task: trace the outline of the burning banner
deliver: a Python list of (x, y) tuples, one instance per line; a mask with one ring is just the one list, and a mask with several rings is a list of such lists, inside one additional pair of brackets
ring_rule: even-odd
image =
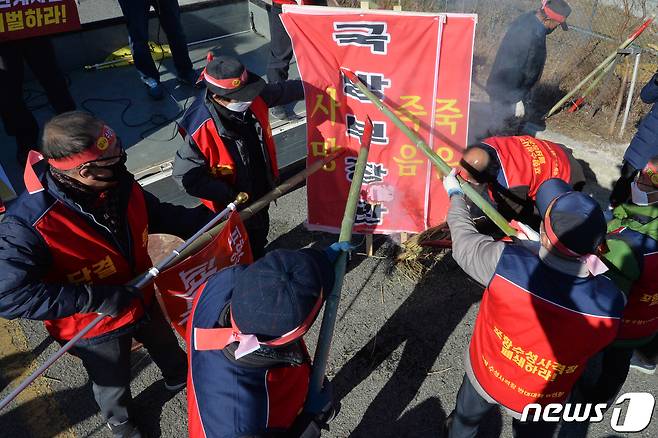
[(238, 213), (232, 212), (221, 232), (202, 250), (180, 263), (160, 273), (155, 282), (160, 292), (167, 316), (178, 333), (184, 338), (186, 334), (186, 325), (197, 291), (213, 274), (226, 267), (241, 264), (249, 264), (253, 260), (246, 231)]
[(456, 165), (467, 142), (467, 133), (473, 46), (476, 17), (472, 15), (407, 13), (387, 11), (308, 7), (285, 5), (282, 20), (292, 40), (301, 76), (305, 84), (307, 117), (308, 165), (341, 147), (348, 150), (342, 159), (333, 161), (308, 179), (308, 228), (335, 232), (340, 224), (342, 211), (354, 170), (355, 158), (367, 115), (373, 122), (372, 144), (365, 174), (362, 195), (357, 207), (355, 231), (365, 233), (419, 232), (445, 220), (448, 204), (439, 175), (421, 151), (394, 125), (349, 81), (340, 74), (341, 67), (350, 70), (378, 97), (382, 100), (439, 155), (451, 165)]

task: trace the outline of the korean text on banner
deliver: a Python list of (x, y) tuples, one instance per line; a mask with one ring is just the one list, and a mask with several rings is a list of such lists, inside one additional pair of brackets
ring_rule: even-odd
[(180, 263), (162, 272), (155, 281), (162, 298), (166, 313), (176, 331), (185, 339), (186, 324), (191, 311), (194, 299), (198, 290), (213, 274), (226, 267), (241, 264), (249, 264), (253, 260), (245, 228), (237, 213), (233, 212), (221, 232), (202, 250)]
[[(364, 96), (338, 73), (341, 67), (352, 71), (406, 123), (442, 156), (456, 162), (466, 142), (473, 35), (476, 17), (346, 9), (285, 6), (282, 19), (291, 38), (306, 91), (308, 150), (308, 162), (312, 163), (337, 148), (347, 148), (349, 152), (340, 160), (330, 163), (308, 180), (308, 228), (334, 231), (338, 228), (352, 174), (366, 115), (372, 119), (374, 127), (372, 144), (355, 222), (355, 232), (368, 233), (419, 232), (445, 218), (447, 203), (443, 189), (433, 190), (433, 169), (423, 153)], [(451, 55), (443, 51), (445, 35), (462, 39), (466, 30), (467, 48), (449, 41), (449, 46), (466, 52)], [(454, 25), (454, 31), (446, 32), (446, 24)], [(442, 74), (448, 68), (458, 70)]]
[(76, 1), (72, 0), (0, 0), (0, 42), (22, 39), (76, 30), (81, 28)]

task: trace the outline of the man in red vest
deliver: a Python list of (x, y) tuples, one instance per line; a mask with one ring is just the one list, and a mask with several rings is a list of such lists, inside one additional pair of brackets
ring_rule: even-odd
[[(172, 176), (188, 194), (200, 198), (204, 204), (216, 211), (220, 211), (233, 200), (238, 192), (247, 192), (252, 201), (257, 200), (273, 188), (278, 177), (276, 150), (269, 122), (268, 108), (304, 99), (304, 93), (301, 81), (290, 81), (266, 85), (264, 80), (244, 67), (237, 59), (225, 56), (215, 57), (209, 53), (208, 64), (201, 75), (206, 86), (196, 98), (181, 120), (179, 130), (186, 143), (177, 152)], [(269, 218), (268, 209), (264, 208), (245, 222), (253, 254), (256, 259), (263, 255), (269, 229)]]
[(190, 438), (232, 437), (319, 437), (321, 425), (332, 411), (330, 392), (325, 388), (326, 408), (316, 419), (300, 415), (306, 399), (311, 371), (311, 360), (303, 338), (317, 317), (334, 283), (334, 261), (339, 251), (349, 249), (345, 243), (338, 243), (324, 251), (312, 249), (271, 251), (251, 265), (229, 267), (213, 275), (198, 291), (188, 325), (189, 384), (188, 389), (188, 425)]
[(586, 182), (582, 168), (573, 156), (571, 150), (559, 144), (525, 135), (524, 136), (492, 137), (482, 140), (479, 144), (468, 147), (461, 160), (462, 176), (471, 183), (485, 185), (498, 210), (509, 220), (516, 219), (531, 226), (537, 231), (541, 218), (535, 207), (535, 199), (538, 188), (545, 181), (552, 178), (558, 178), (570, 184), (575, 190), (580, 191)]
[(546, 181), (537, 193), (537, 203), (543, 215), (540, 242), (516, 241), (506, 243), (478, 233), (468, 212), (461, 188), (452, 172), (443, 182), (451, 201), (448, 217), (453, 243), (453, 258), (466, 273), (485, 287), (471, 342), (465, 356), (466, 374), (457, 397), (456, 406), (447, 423), (452, 438), (475, 436), (481, 419), (497, 403), (513, 416), (514, 436), (550, 437), (557, 423), (521, 422), (520, 418), (527, 404), (545, 405), (565, 402), (589, 358), (611, 343), (617, 335), (625, 297), (609, 278), (589, 272), (595, 260), (585, 258), (595, 252), (604, 239), (606, 223), (601, 209), (593, 199), (573, 190), (559, 178)]
[(179, 348), (177, 339), (159, 309), (152, 286), (140, 290), (125, 285), (152, 266), (147, 250), (149, 232), (175, 234), (186, 238), (209, 216), (206, 207), (191, 210), (159, 202), (154, 196), (143, 190), (126, 168), (126, 155), (115, 132), (101, 121), (84, 112), (67, 112), (53, 118), (45, 125), (41, 154), (31, 151), (25, 173), (26, 191), (11, 205), (0, 227), (0, 316), (7, 319), (22, 318), (44, 321), (49, 334), (60, 343), (68, 341), (100, 314), (107, 315), (74, 346), (71, 353), (81, 359), (92, 383), (94, 396), (114, 437), (141, 437), (130, 415), (130, 355), (132, 337), (142, 343), (162, 372), (166, 389), (175, 391), (185, 386), (187, 369), (185, 353)]
[(583, 402), (602, 403), (611, 404), (623, 385), (628, 374), (634, 349), (647, 346), (654, 338), (658, 332), (658, 293), (656, 293), (656, 283), (658, 272), (658, 156), (652, 158), (630, 185), (632, 202), (619, 204), (613, 211), (613, 218), (608, 224), (607, 245), (609, 249), (604, 255), (606, 262), (610, 268), (610, 276), (627, 295), (628, 301), (625, 308), (616, 342), (603, 351), (591, 369), (594, 373), (583, 376), (578, 386)]

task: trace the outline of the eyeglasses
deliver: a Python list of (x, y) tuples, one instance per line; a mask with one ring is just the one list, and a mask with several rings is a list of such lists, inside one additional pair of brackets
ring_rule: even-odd
[(118, 149), (120, 153), (114, 155), (93, 160), (86, 162), (78, 166), (78, 168), (89, 167), (94, 167), (99, 168), (106, 167), (110, 167), (122, 161), (125, 163), (127, 156), (122, 143), (121, 139), (117, 137), (117, 139), (112, 149)]

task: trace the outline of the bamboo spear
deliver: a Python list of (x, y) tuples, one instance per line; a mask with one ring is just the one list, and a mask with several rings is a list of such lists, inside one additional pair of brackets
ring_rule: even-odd
[[(443, 175), (447, 175), (453, 169), (443, 160), (413, 131), (392, 111), (376, 96), (367, 88), (353, 72), (343, 68), (341, 70), (346, 77), (381, 111), (419, 148), (420, 148), (424, 153)], [(465, 195), (478, 207), (508, 236), (516, 236), (516, 231), (509, 224), (506, 219), (469, 184), (459, 176), (457, 176)]]
[[(333, 336), (343, 281), (346, 270), (347, 256), (346, 252), (341, 252), (335, 264), (335, 279), (333, 288), (327, 298), (313, 363), (313, 368), (309, 384), (308, 395), (304, 410), (311, 413), (320, 413), (327, 406), (323, 405), (324, 401), (321, 395), (331, 343)], [(356, 211), (365, 172), (372, 133), (372, 122), (368, 116), (365, 123), (364, 132), (361, 139), (361, 145), (346, 204), (338, 242), (350, 242), (354, 223)]]
[(566, 102), (586, 83), (593, 77), (602, 70), (608, 67), (609, 63), (617, 56), (618, 52), (628, 47), (635, 39), (641, 35), (654, 19), (654, 15), (648, 19), (633, 32), (626, 41), (625, 41), (612, 53), (603, 61), (589, 74), (568, 93), (550, 109), (544, 119), (546, 119), (553, 115)]
[(578, 110), (583, 103), (585, 102), (585, 98), (596, 88), (599, 83), (611, 70), (617, 63), (617, 60), (615, 59), (606, 66), (600, 73), (588, 86), (583, 93), (571, 106), (568, 111), (572, 113)]

